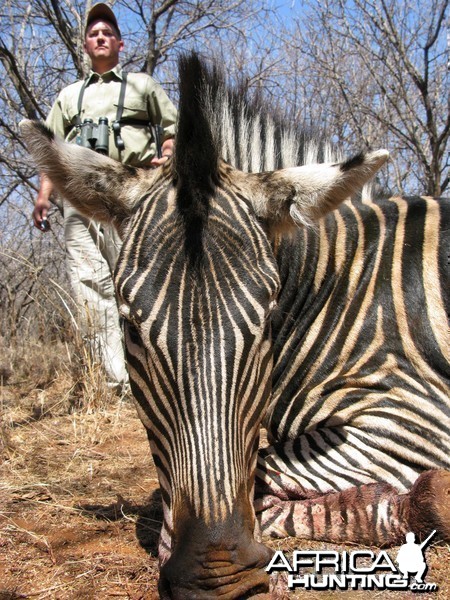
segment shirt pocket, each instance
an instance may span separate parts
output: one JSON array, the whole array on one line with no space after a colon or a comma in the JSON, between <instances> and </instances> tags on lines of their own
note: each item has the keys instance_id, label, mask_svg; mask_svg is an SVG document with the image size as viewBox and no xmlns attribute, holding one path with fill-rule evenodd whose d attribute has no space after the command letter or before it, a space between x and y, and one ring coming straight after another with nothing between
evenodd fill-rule
<instances>
[{"instance_id":1,"label":"shirt pocket","mask_svg":"<svg viewBox=\"0 0 450 600\"><path fill-rule=\"evenodd\" d=\"M122 116L122 118L129 118L141 120L148 123L150 119L145 101L140 97L127 96L125 99Z\"/></svg>"}]
</instances>

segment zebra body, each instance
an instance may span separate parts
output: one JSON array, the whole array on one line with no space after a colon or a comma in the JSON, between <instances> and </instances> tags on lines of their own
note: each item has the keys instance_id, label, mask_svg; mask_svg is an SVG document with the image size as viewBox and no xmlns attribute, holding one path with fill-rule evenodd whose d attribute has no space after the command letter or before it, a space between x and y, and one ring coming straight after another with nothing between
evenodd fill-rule
<instances>
[{"instance_id":1,"label":"zebra body","mask_svg":"<svg viewBox=\"0 0 450 600\"><path fill-rule=\"evenodd\" d=\"M292 132L281 130L263 114L253 115L239 98L228 92L220 78L193 55L180 62L180 111L174 160L154 171L132 169L85 149L57 142L43 127L25 123L24 130L38 165L69 200L92 217L115 223L124 240L114 279L124 325L131 384L139 413L148 432L162 492L164 519L160 542L161 598L243 598L267 589L266 565L271 555L255 536L259 521L264 534L384 544L396 543L409 528L419 534L435 529L448 538L450 475L441 469L449 468L448 340L445 328L448 293L444 278L444 242L449 220L449 204L431 199L342 202L362 187L384 163L388 154L381 150L340 163L308 164L321 145L295 145ZM259 430L264 418L271 445L258 453Z\"/></svg>"},{"instance_id":2,"label":"zebra body","mask_svg":"<svg viewBox=\"0 0 450 600\"><path fill-rule=\"evenodd\" d=\"M449 437L449 339L445 324L448 287L443 276L447 269L445 238L448 234L448 203L430 198L394 198L369 203L349 202L323 220L318 231L302 230L292 239L283 242L278 251L279 272L282 279L277 311L272 318L272 331L275 362L273 373L273 396L266 417L272 436L281 442L298 439L301 434L346 423L377 438L383 451L390 440L392 452L406 460L404 442L419 450L419 456L409 458L414 471L448 464L450 454ZM400 476L390 482L400 489L410 488L411 478ZM429 430L430 448L424 446L421 432L424 427ZM445 443L438 453L439 442Z\"/></svg>"},{"instance_id":3,"label":"zebra body","mask_svg":"<svg viewBox=\"0 0 450 600\"><path fill-rule=\"evenodd\" d=\"M363 485L385 483L402 494L412 488L420 473L432 469L450 469L449 342L447 320L449 296L447 255L450 205L445 199L395 197L371 202L348 202L321 222L319 230L301 230L292 238L281 242L277 252L281 284L278 307L272 319L274 358L272 397L264 419L273 445L260 453L257 476L260 495L266 495L260 506L269 508L271 495L284 500L309 499ZM338 537L330 530L312 534L303 527L285 526L287 515L279 507L261 518L266 533L332 539ZM374 522L371 533L359 531L358 540L378 544L401 542L403 531L377 531ZM346 530L342 535L343 540L353 538ZM274 522L277 510L281 516Z\"/></svg>"}]
</instances>

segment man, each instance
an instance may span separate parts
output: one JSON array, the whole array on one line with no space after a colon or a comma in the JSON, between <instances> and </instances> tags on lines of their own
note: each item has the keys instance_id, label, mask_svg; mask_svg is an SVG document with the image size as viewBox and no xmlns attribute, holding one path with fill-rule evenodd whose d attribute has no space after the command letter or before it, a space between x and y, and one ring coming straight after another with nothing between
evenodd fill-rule
<instances>
[{"instance_id":1,"label":"man","mask_svg":"<svg viewBox=\"0 0 450 600\"><path fill-rule=\"evenodd\" d=\"M88 14L85 33L84 49L91 61L92 68L87 78L62 89L47 119L47 125L61 138L86 145L86 137L82 142L84 119L92 119L95 125L103 116L109 120L109 156L126 164L153 167L162 165L172 155L176 110L161 87L148 75L141 73L124 74L119 63L119 55L124 45L116 17L107 5L101 3L95 5ZM79 306L82 330L88 341L93 355L102 361L109 386L119 392L126 388L128 378L126 370L119 320L112 279L112 275L120 246L120 239L112 227L102 225L85 218L63 199L64 229L68 274ZM43 231L48 230L47 215L54 186L46 176L42 174L40 187L33 214L34 225ZM162 156L157 157L155 137L149 125L162 126Z\"/></svg>"}]
</instances>

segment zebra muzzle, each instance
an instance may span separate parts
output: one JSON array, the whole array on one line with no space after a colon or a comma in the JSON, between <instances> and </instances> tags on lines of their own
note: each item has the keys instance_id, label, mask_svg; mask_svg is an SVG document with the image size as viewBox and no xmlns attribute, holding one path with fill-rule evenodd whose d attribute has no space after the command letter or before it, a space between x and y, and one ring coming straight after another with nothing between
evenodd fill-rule
<instances>
[{"instance_id":1,"label":"zebra muzzle","mask_svg":"<svg viewBox=\"0 0 450 600\"><path fill-rule=\"evenodd\" d=\"M160 573L159 592L162 600L210 600L217 598L228 600L251 598L258 594L269 592L269 578L264 569L272 555L268 548L254 539L254 519L250 503L241 497L233 510L225 520L211 524L185 509L182 515L178 512L174 538L173 550L169 559L162 567Z\"/></svg>"}]
</instances>

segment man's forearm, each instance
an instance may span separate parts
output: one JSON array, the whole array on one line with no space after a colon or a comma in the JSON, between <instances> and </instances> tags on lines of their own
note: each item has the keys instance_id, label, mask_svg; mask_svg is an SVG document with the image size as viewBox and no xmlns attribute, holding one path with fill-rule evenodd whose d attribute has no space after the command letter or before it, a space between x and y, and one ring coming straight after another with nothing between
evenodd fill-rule
<instances>
[{"instance_id":1,"label":"man's forearm","mask_svg":"<svg viewBox=\"0 0 450 600\"><path fill-rule=\"evenodd\" d=\"M49 200L54 188L52 181L45 174L41 174L40 179L40 187L38 195L38 199L45 200L43 199Z\"/></svg>"}]
</instances>

